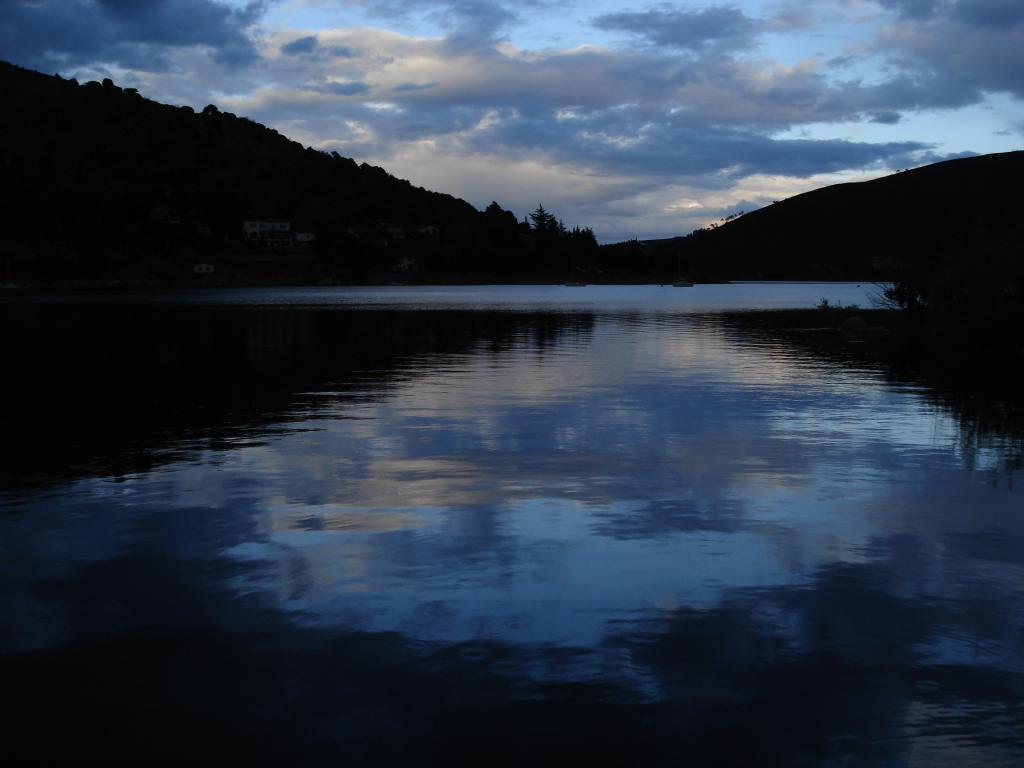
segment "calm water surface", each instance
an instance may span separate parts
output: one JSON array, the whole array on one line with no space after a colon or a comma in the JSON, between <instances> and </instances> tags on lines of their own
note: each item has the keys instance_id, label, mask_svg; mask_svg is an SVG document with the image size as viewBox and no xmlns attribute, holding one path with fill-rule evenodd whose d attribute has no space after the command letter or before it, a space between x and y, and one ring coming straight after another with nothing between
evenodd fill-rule
<instances>
[{"instance_id":1,"label":"calm water surface","mask_svg":"<svg viewBox=\"0 0 1024 768\"><path fill-rule=\"evenodd\" d=\"M697 287L504 287L211 291L110 299L34 298L0 304L7 369L3 413L9 456L0 475L0 660L9 685L4 718L43 762L64 750L128 760L170 755L276 762L560 764L584 753L629 765L1018 765L1024 756L1024 498L1019 481L1021 435L922 382L894 376L883 363L824 334L769 332L721 310L812 307L820 300L867 305L866 285L747 284Z\"/></svg>"}]
</instances>

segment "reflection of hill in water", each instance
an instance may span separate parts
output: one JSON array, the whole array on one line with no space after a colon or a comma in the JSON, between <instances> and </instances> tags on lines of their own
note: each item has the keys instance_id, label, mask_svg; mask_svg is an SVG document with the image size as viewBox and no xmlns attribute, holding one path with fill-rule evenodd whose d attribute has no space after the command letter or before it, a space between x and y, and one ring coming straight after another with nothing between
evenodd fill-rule
<instances>
[{"instance_id":1,"label":"reflection of hill in water","mask_svg":"<svg viewBox=\"0 0 1024 768\"><path fill-rule=\"evenodd\" d=\"M9 487L94 474L115 475L135 472L203 450L251 444L280 429L302 429L302 422L338 412L340 405L379 397L395 384L426 375L453 362L451 357L486 350L496 355L513 348L544 348L589 338L596 318L591 314L454 311L382 311L75 304L57 305L10 304L0 309L2 341L11 372L4 378L3 423L14 454L0 474L0 483ZM995 455L1008 475L1024 466L1024 411L1010 375L977 375L975 370L912 362L887 354L883 346L848 344L839 333L820 329L833 322L814 313L745 313L699 316L695 322L726 330L738 344L783 345L792 356L826 361L843 370L873 369L894 384L920 388L927 401L959 421L964 456ZM633 332L643 333L645 322L637 318ZM667 316L657 322L677 323L682 318Z\"/></svg>"},{"instance_id":2,"label":"reflection of hill in water","mask_svg":"<svg viewBox=\"0 0 1024 768\"><path fill-rule=\"evenodd\" d=\"M906 349L898 315L875 321L897 329L893 337L866 343L852 343L836 329L846 313L823 314L815 311L737 313L701 316L699 322L725 329L740 341L761 340L774 346L785 345L795 356L809 356L834 364L838 370L876 370L892 385L916 389L929 404L954 418L959 426L962 452L971 468L981 454L997 457L1000 471L1009 477L1024 468L1024 399L1019 386L1022 361L981 359L966 360L961 356L947 359Z\"/></svg>"},{"instance_id":3,"label":"reflection of hill in water","mask_svg":"<svg viewBox=\"0 0 1024 768\"><path fill-rule=\"evenodd\" d=\"M2 342L9 368L3 384L3 424L9 444L16 447L0 475L0 482L8 486L93 474L126 474L186 456L194 450L227 448L257 440L287 423L287 429L301 429L299 422L324 415L339 403L380 396L393 384L426 374L458 355L482 349L497 353L514 346L542 350L569 337L589 334L594 320L590 315L445 312L242 309L186 306L96 305L26 305L0 307Z\"/></svg>"}]
</instances>

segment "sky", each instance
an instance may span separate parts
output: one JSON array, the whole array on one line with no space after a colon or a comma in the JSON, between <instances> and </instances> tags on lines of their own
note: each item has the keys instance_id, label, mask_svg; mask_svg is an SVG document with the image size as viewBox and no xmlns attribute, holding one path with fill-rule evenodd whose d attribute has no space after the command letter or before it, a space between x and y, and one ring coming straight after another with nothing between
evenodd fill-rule
<instances>
[{"instance_id":1,"label":"sky","mask_svg":"<svg viewBox=\"0 0 1024 768\"><path fill-rule=\"evenodd\" d=\"M462 197L480 208L495 200L521 217L541 203L570 225L591 226L602 241L672 236L825 184L870 178L955 156L1024 149L1024 2L1020 0L759 0L660 3L594 0L0 0L0 59L82 80L109 77L158 101L200 108L210 103L265 124L298 141L377 165L416 184Z\"/></svg>"}]
</instances>

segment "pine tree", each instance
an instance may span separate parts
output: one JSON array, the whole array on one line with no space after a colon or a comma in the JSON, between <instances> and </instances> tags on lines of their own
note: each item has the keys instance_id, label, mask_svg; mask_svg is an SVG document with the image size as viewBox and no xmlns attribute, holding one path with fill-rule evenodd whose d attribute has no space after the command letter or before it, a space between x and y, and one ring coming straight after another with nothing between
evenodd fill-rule
<instances>
[{"instance_id":1,"label":"pine tree","mask_svg":"<svg viewBox=\"0 0 1024 768\"><path fill-rule=\"evenodd\" d=\"M533 229L539 234L545 235L550 234L556 234L558 231L558 221L555 216L543 208L543 204L539 204L537 209L528 216L533 221Z\"/></svg>"}]
</instances>

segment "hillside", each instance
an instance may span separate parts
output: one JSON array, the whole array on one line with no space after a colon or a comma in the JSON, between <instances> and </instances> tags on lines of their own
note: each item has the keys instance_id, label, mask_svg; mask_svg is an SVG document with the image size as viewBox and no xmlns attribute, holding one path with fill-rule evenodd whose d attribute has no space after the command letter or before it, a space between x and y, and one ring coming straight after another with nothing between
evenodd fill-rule
<instances>
[{"instance_id":1,"label":"hillside","mask_svg":"<svg viewBox=\"0 0 1024 768\"><path fill-rule=\"evenodd\" d=\"M541 238L495 203L482 213L463 200L413 186L382 169L303 146L257 123L210 106L201 111L159 104L109 81L80 84L0 62L0 94L6 107L0 114L0 175L4 196L0 219L6 236L0 242L0 280L33 284L101 281L166 283L194 279L196 268L241 281L359 279L373 273L398 270L457 274L501 271L507 264L541 273L561 270L571 260L561 239L542 248Z\"/></svg>"},{"instance_id":2,"label":"hillside","mask_svg":"<svg viewBox=\"0 0 1024 768\"><path fill-rule=\"evenodd\" d=\"M691 273L745 278L851 279L887 281L886 297L892 306L913 311L934 357L975 355L1010 370L1024 365L1024 217L1017 188L1024 175L1024 151L947 161L867 182L837 185L802 194L720 225L659 245L662 259L674 258Z\"/></svg>"},{"instance_id":3,"label":"hillside","mask_svg":"<svg viewBox=\"0 0 1024 768\"><path fill-rule=\"evenodd\" d=\"M1024 175L1024 152L1013 152L946 161L866 182L834 185L799 195L742 216L716 228L700 230L687 237L658 244L664 258L678 258L688 272L751 278L864 278L896 276L905 266L925 260L935 263L968 256L982 257L984 251L1020 249L1024 227L1018 187Z\"/></svg>"}]
</instances>

